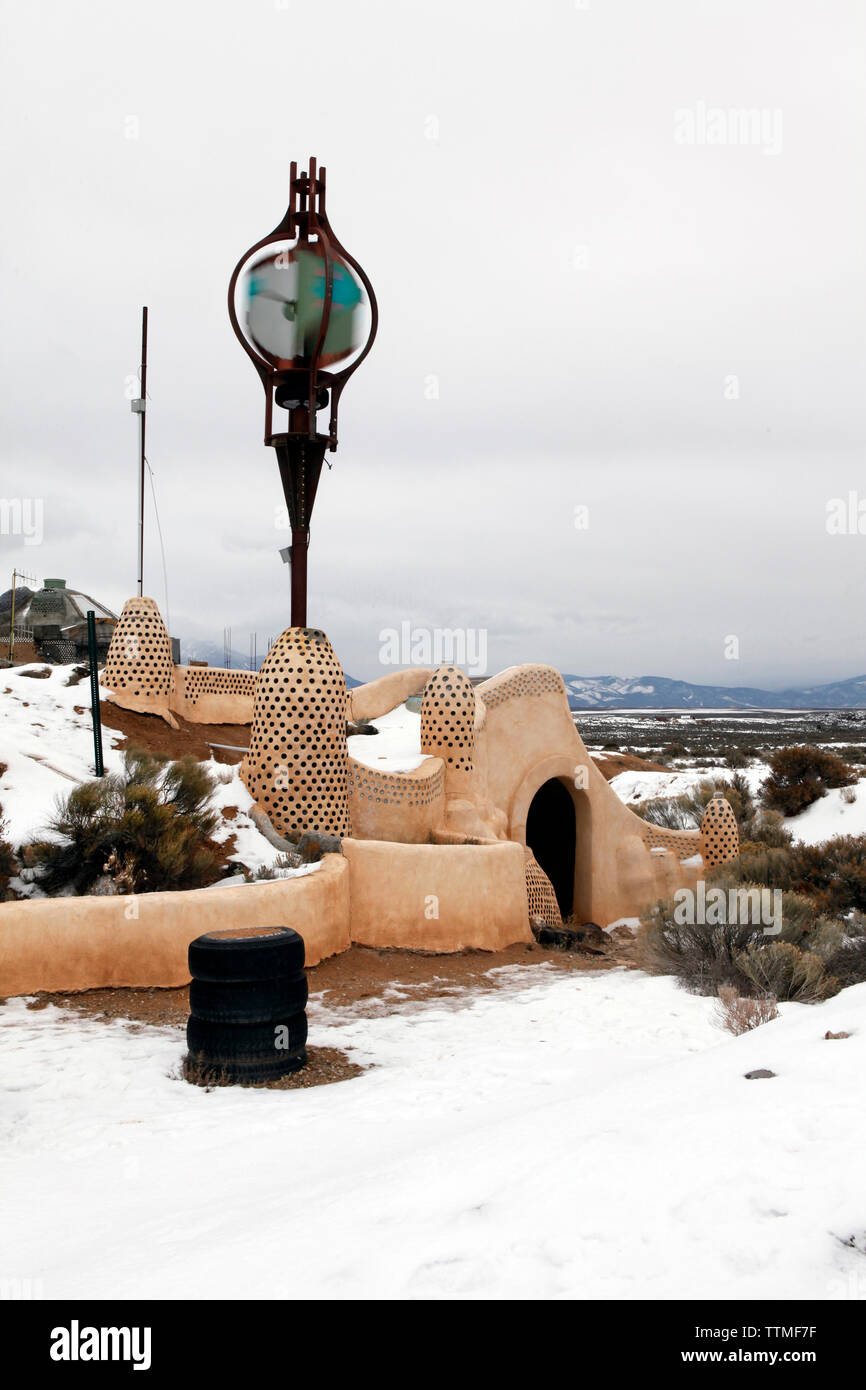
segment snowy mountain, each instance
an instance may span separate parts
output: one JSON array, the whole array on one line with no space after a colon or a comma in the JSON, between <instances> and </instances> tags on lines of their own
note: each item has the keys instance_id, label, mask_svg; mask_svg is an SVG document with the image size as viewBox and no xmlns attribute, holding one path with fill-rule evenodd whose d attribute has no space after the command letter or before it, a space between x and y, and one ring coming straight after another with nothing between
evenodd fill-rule
<instances>
[{"instance_id":1,"label":"snowy mountain","mask_svg":"<svg viewBox=\"0 0 866 1390\"><path fill-rule=\"evenodd\" d=\"M743 709L747 708L806 709L866 708L866 675L819 686L772 691L756 688L700 685L658 676L623 677L612 676L584 677L563 673L570 706L573 710L587 709L624 708Z\"/></svg>"}]
</instances>

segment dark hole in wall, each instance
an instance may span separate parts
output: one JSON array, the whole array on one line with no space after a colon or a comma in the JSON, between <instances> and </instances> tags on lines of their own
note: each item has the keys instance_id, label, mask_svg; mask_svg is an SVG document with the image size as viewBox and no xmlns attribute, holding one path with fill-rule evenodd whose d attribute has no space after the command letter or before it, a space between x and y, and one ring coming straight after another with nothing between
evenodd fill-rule
<instances>
[{"instance_id":1,"label":"dark hole in wall","mask_svg":"<svg viewBox=\"0 0 866 1390\"><path fill-rule=\"evenodd\" d=\"M544 783L535 794L528 812L526 830L527 844L552 883L563 920L567 919L573 912L574 898L576 835L576 819L574 802L568 789L562 781L554 778Z\"/></svg>"}]
</instances>

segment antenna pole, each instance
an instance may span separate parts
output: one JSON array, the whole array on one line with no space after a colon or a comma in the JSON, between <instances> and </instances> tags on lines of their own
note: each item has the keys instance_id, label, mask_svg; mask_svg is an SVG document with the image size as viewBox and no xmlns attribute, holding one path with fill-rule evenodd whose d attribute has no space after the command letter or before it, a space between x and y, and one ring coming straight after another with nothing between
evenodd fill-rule
<instances>
[{"instance_id":1,"label":"antenna pole","mask_svg":"<svg viewBox=\"0 0 866 1390\"><path fill-rule=\"evenodd\" d=\"M140 380L141 396L131 402L132 411L139 415L138 507L137 524L138 530L138 596L143 595L144 515L145 477L146 395L148 308L142 307L142 330Z\"/></svg>"}]
</instances>

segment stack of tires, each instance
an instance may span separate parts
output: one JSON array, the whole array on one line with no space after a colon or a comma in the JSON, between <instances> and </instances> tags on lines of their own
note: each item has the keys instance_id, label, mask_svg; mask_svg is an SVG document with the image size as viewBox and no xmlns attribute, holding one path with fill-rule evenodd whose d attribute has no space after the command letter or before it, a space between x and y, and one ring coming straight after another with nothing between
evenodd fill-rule
<instances>
[{"instance_id":1,"label":"stack of tires","mask_svg":"<svg viewBox=\"0 0 866 1390\"><path fill-rule=\"evenodd\" d=\"M187 1036L190 1059L204 1071L217 1070L227 1081L252 1083L275 1079L304 1067L306 1060L307 1021L305 1012L308 990L304 966L304 942L296 932L281 926L211 932L197 938L189 945L190 1003Z\"/></svg>"}]
</instances>

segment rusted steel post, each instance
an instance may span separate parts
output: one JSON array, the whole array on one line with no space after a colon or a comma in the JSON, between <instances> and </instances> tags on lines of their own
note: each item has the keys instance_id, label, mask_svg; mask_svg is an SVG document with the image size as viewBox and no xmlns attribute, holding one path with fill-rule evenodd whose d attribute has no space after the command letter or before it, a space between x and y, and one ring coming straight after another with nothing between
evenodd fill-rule
<instances>
[{"instance_id":1,"label":"rusted steel post","mask_svg":"<svg viewBox=\"0 0 866 1390\"><path fill-rule=\"evenodd\" d=\"M326 214L326 170L310 158L308 172L298 172L297 162L291 162L288 210L275 229L252 246L237 263L228 287L228 310L232 328L259 375L265 394L265 444L275 449L289 515L291 534L291 626L307 627L307 564L312 510L326 450L336 451L339 401L345 384L369 352L377 332L378 312L372 285L362 267L337 239ZM297 326L293 342L275 330L279 314L259 323L259 335L241 325L235 297L243 271L259 303L282 306L282 318ZM364 342L353 342L350 321L364 290L369 304L369 324ZM288 411L287 428L274 430L274 407ZM293 266L296 276L276 285L273 274ZM327 432L318 430L317 416L327 411ZM261 254L280 243L278 255ZM311 303L318 312L309 314Z\"/></svg>"}]
</instances>

